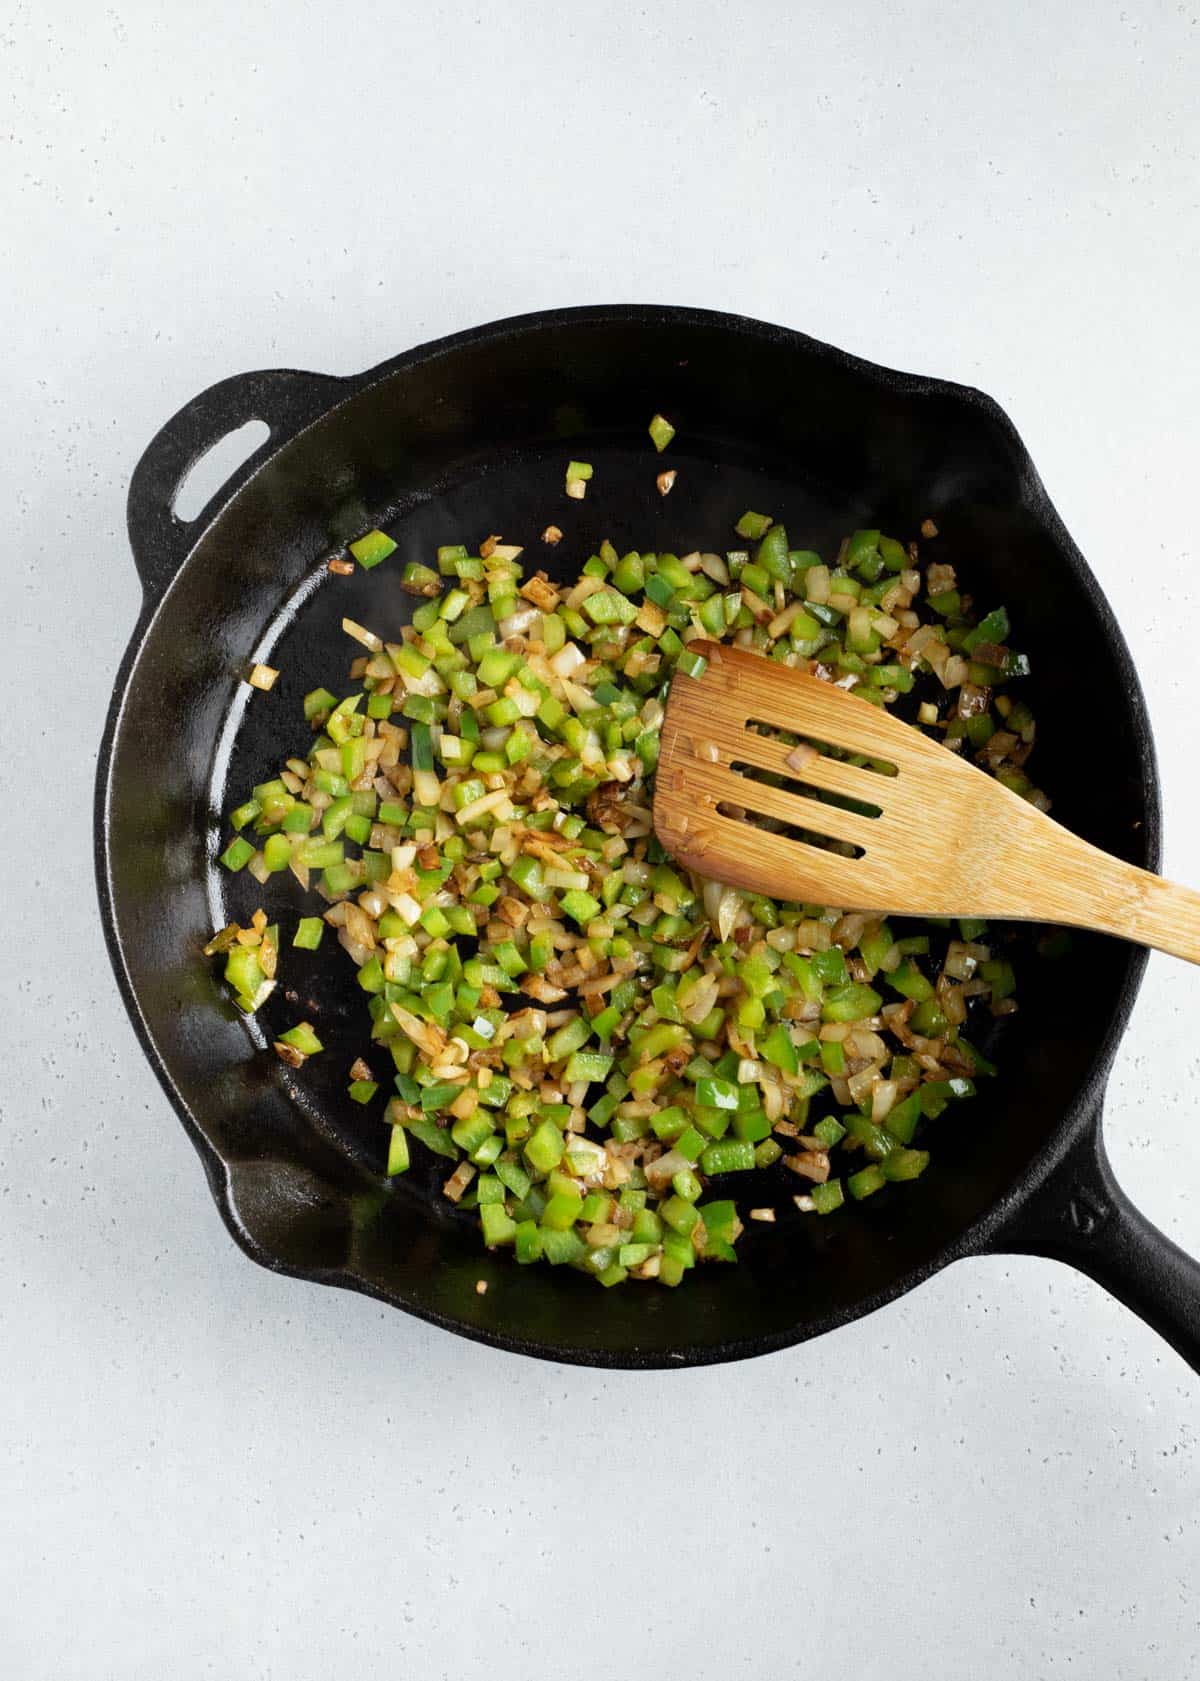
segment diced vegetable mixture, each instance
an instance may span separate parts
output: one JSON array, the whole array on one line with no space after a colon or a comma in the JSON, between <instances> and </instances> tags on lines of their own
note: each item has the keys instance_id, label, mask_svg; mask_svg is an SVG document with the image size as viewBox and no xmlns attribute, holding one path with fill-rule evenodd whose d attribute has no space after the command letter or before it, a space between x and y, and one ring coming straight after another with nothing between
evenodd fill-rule
<instances>
[{"instance_id":1,"label":"diced vegetable mixture","mask_svg":"<svg viewBox=\"0 0 1200 1681\"><path fill-rule=\"evenodd\" d=\"M812 904L782 904L679 871L651 833L651 792L668 684L675 669L699 670L693 638L723 638L810 671L902 714L1043 807L1025 772L1035 721L1008 686L1027 672L1002 606L977 617L951 566L875 529L854 531L833 557L793 547L782 523L750 510L735 523L740 546L724 553L619 553L605 541L569 585L556 584L498 536L406 564L403 582L420 600L409 626L343 624L359 648L348 683L310 693L303 703L312 738L236 810L223 863L262 882L288 871L307 900L284 938L260 911L246 930L231 924L209 943L242 1010L261 1007L291 946L316 951L328 929L356 968L373 1044L347 1072L347 1099L377 1110L389 1126L379 1155L394 1176L422 1153L445 1159L444 1196L476 1214L486 1246L512 1248L517 1262L579 1267L607 1286L632 1278L676 1286L697 1263L735 1261L742 1209L767 1222L791 1204L818 1217L923 1173L925 1125L995 1070L964 1034L968 1018L1015 1011L1013 970L981 922L907 925ZM322 1051L317 1024L297 1021L274 1046L293 1069ZM390 559L396 544L375 530L349 546L362 568ZM592 485L592 465L570 461L564 479L571 498ZM671 442L671 423L656 415L650 433L658 451Z\"/></svg>"}]
</instances>

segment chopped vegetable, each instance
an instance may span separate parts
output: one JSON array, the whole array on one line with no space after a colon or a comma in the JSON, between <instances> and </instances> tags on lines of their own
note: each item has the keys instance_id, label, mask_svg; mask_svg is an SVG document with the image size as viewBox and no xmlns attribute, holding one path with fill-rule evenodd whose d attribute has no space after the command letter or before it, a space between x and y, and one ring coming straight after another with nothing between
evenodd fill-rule
<instances>
[{"instance_id":1,"label":"chopped vegetable","mask_svg":"<svg viewBox=\"0 0 1200 1681\"><path fill-rule=\"evenodd\" d=\"M280 1042L300 1051L302 1055L307 1056L319 1053L323 1047L310 1022L302 1022L280 1036Z\"/></svg>"},{"instance_id":2,"label":"chopped vegetable","mask_svg":"<svg viewBox=\"0 0 1200 1681\"><path fill-rule=\"evenodd\" d=\"M244 868L255 855L255 848L249 841L239 836L233 840L221 856L221 863L232 872L237 872Z\"/></svg>"},{"instance_id":3,"label":"chopped vegetable","mask_svg":"<svg viewBox=\"0 0 1200 1681\"><path fill-rule=\"evenodd\" d=\"M573 460L567 464L565 480L566 495L574 499L581 500L586 496L587 483L591 480L593 473L592 464Z\"/></svg>"},{"instance_id":4,"label":"chopped vegetable","mask_svg":"<svg viewBox=\"0 0 1200 1681\"><path fill-rule=\"evenodd\" d=\"M819 906L779 903L677 870L651 833L652 782L670 678L705 671L693 639L728 640L890 704L1042 806L1045 799L1026 776L1035 720L1008 690L1028 666L1010 647L1007 611L974 614L952 568L871 527L852 532L835 556L791 548L784 524L751 510L736 522L746 547L723 554L620 551L604 541L572 580L525 574L519 547L492 533L473 550L456 542L404 567L412 623L343 621L358 646L348 690L314 689L302 704L311 738L234 810L222 866L260 882L290 876L320 903L296 924L292 947L316 952L328 926L355 969L375 1052L348 1070L348 1100L367 1106L385 1092L387 1176L436 1165L443 1195L478 1221L487 1248L512 1248L514 1265L571 1266L610 1284L655 1280L673 1289L698 1265L734 1262L742 1227L734 1200L710 1200L716 1175L758 1223L831 1213L882 1192L893 1198L928 1168L927 1131L948 1123L994 1065L963 1036L981 1016L1015 1010L1016 976L1002 935L978 920L943 929ZM208 942L240 1010L258 1011L275 990L280 933L257 910L248 929L231 922ZM274 1040L276 1053L295 1069L323 1047L312 1024L301 1021ZM374 530L349 547L366 569L393 553L394 540ZM785 737L787 772L801 779L826 748ZM566 491L582 498L593 466L571 460ZM675 433L659 414L649 428L660 451Z\"/></svg>"},{"instance_id":5,"label":"chopped vegetable","mask_svg":"<svg viewBox=\"0 0 1200 1681\"><path fill-rule=\"evenodd\" d=\"M389 1178L408 1171L410 1164L410 1156L407 1135L402 1125L393 1125L391 1129L385 1173Z\"/></svg>"},{"instance_id":6,"label":"chopped vegetable","mask_svg":"<svg viewBox=\"0 0 1200 1681\"><path fill-rule=\"evenodd\" d=\"M661 453L676 435L674 426L662 415L656 413L652 418L649 424L648 431L657 451Z\"/></svg>"},{"instance_id":7,"label":"chopped vegetable","mask_svg":"<svg viewBox=\"0 0 1200 1681\"><path fill-rule=\"evenodd\" d=\"M392 538L376 528L348 545L350 551L361 568L370 570L395 551L397 545Z\"/></svg>"},{"instance_id":8,"label":"chopped vegetable","mask_svg":"<svg viewBox=\"0 0 1200 1681\"><path fill-rule=\"evenodd\" d=\"M272 689L280 674L278 670L262 663L255 663L250 671L247 680L250 685L262 691L268 691Z\"/></svg>"}]
</instances>

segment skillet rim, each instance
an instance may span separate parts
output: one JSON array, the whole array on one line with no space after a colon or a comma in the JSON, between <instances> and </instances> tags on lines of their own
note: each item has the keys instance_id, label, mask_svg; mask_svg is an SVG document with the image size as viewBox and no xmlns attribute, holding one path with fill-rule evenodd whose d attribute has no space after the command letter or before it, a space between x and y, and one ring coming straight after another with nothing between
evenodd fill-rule
<instances>
[{"instance_id":1,"label":"skillet rim","mask_svg":"<svg viewBox=\"0 0 1200 1681\"><path fill-rule=\"evenodd\" d=\"M286 1262L255 1239L238 1218L227 1162L201 1129L166 1067L126 965L110 866L110 808L115 782L113 752L139 663L176 582L236 497L305 432L330 420L347 402L403 373L467 349L573 325L712 329L772 342L864 377L878 387L908 397L949 399L983 415L1008 446L1018 471L1019 504L1042 525L1063 563L1092 605L1112 659L1112 679L1121 685L1141 768L1141 837L1145 867L1158 869L1161 847L1161 791L1151 725L1136 668L1112 608L1049 497L1014 423L997 401L976 387L885 367L792 329L746 316L689 306L620 304L575 306L509 316L413 346L355 375L341 377L283 370L296 384L295 402L276 404L286 423L224 483L193 522L179 525L178 553L167 557L166 580L157 579L131 500L129 537L144 589L142 607L119 665L99 747L94 802L94 861L105 942L125 1008L142 1049L201 1158L212 1194L227 1229L244 1253L271 1272L362 1293L448 1331L495 1348L556 1362L610 1369L666 1369L719 1363L773 1352L825 1334L893 1302L957 1259L1005 1248L1005 1233L1088 1130L1097 1135L1107 1075L1141 983L1149 953L1127 946L1122 974L1087 1074L1068 1108L1021 1173L983 1215L927 1260L858 1301L784 1332L681 1347L665 1355L633 1346L619 1352L573 1345L551 1346L515 1333L474 1324L377 1286L347 1266L305 1267ZM167 421L145 452L133 479L161 439L186 413L182 410ZM279 372L265 370L222 383L249 386ZM316 406L302 396L307 384L331 399ZM203 454L216 438L206 437L191 459Z\"/></svg>"}]
</instances>

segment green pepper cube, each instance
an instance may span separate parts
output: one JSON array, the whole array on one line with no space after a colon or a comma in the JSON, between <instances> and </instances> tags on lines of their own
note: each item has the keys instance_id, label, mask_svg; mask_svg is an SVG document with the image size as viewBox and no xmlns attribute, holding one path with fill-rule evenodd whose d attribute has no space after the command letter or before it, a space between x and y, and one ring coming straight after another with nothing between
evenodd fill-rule
<instances>
[{"instance_id":1,"label":"green pepper cube","mask_svg":"<svg viewBox=\"0 0 1200 1681\"><path fill-rule=\"evenodd\" d=\"M252 798L231 812L229 821L235 830L239 830L259 816L262 809L261 803L256 799Z\"/></svg>"},{"instance_id":2,"label":"green pepper cube","mask_svg":"<svg viewBox=\"0 0 1200 1681\"><path fill-rule=\"evenodd\" d=\"M810 961L813 974L823 983L830 986L845 984L849 978L845 963L844 955L840 948L832 946L826 950L814 953Z\"/></svg>"},{"instance_id":3,"label":"green pepper cube","mask_svg":"<svg viewBox=\"0 0 1200 1681\"><path fill-rule=\"evenodd\" d=\"M572 1228L579 1216L583 1199L577 1191L564 1189L551 1196L544 1210L541 1223L544 1229L562 1231Z\"/></svg>"},{"instance_id":4,"label":"green pepper cube","mask_svg":"<svg viewBox=\"0 0 1200 1681\"><path fill-rule=\"evenodd\" d=\"M541 1230L534 1220L530 1219L517 1223L515 1231L515 1258L519 1264L530 1264L541 1259L543 1252L543 1236Z\"/></svg>"},{"instance_id":5,"label":"green pepper cube","mask_svg":"<svg viewBox=\"0 0 1200 1681\"><path fill-rule=\"evenodd\" d=\"M525 1143L524 1152L526 1159L535 1172L545 1175L558 1165L564 1150L564 1138L558 1127L551 1120L543 1120Z\"/></svg>"},{"instance_id":6,"label":"green pepper cube","mask_svg":"<svg viewBox=\"0 0 1200 1681\"><path fill-rule=\"evenodd\" d=\"M691 1169L681 1169L672 1176L672 1186L676 1196L681 1198L688 1203L694 1203L698 1201L703 1189L699 1179Z\"/></svg>"},{"instance_id":7,"label":"green pepper cube","mask_svg":"<svg viewBox=\"0 0 1200 1681\"><path fill-rule=\"evenodd\" d=\"M850 982L832 990L826 995L822 1010L822 1018L824 1022L842 1023L862 1020L875 1015L883 1003L879 993L864 983Z\"/></svg>"},{"instance_id":8,"label":"green pepper cube","mask_svg":"<svg viewBox=\"0 0 1200 1681\"><path fill-rule=\"evenodd\" d=\"M598 918L602 909L601 903L591 894L580 889L571 889L561 895L560 908L580 926L584 927Z\"/></svg>"},{"instance_id":9,"label":"green pepper cube","mask_svg":"<svg viewBox=\"0 0 1200 1681\"><path fill-rule=\"evenodd\" d=\"M895 991L917 1003L927 1002L934 997L934 987L911 959L907 959L885 978Z\"/></svg>"},{"instance_id":10,"label":"green pepper cube","mask_svg":"<svg viewBox=\"0 0 1200 1681\"><path fill-rule=\"evenodd\" d=\"M763 1039L760 1046L763 1057L786 1074L794 1074L798 1072L799 1063L796 1046L784 1022L777 1022Z\"/></svg>"},{"instance_id":11,"label":"green pepper cube","mask_svg":"<svg viewBox=\"0 0 1200 1681\"><path fill-rule=\"evenodd\" d=\"M693 1201L689 1201L678 1195L673 1195L662 1203L658 1211L661 1218L673 1231L685 1237L689 1236L700 1219Z\"/></svg>"},{"instance_id":12,"label":"green pepper cube","mask_svg":"<svg viewBox=\"0 0 1200 1681\"><path fill-rule=\"evenodd\" d=\"M824 1073L834 1076L845 1075L846 1065L844 1041L820 1041L820 1059Z\"/></svg>"},{"instance_id":13,"label":"green pepper cube","mask_svg":"<svg viewBox=\"0 0 1200 1681\"><path fill-rule=\"evenodd\" d=\"M928 1165L929 1152L921 1150L901 1148L891 1151L880 1164L885 1177L890 1181L907 1181L919 1177Z\"/></svg>"},{"instance_id":14,"label":"green pepper cube","mask_svg":"<svg viewBox=\"0 0 1200 1681\"><path fill-rule=\"evenodd\" d=\"M477 1109L471 1114L456 1120L450 1130L454 1143L468 1155L473 1154L488 1137L493 1135L494 1130L490 1120L481 1110Z\"/></svg>"},{"instance_id":15,"label":"green pepper cube","mask_svg":"<svg viewBox=\"0 0 1200 1681\"><path fill-rule=\"evenodd\" d=\"M495 1174L508 1191L516 1198L523 1199L528 1195L531 1183L530 1178L516 1161L498 1160L495 1165Z\"/></svg>"},{"instance_id":16,"label":"green pepper cube","mask_svg":"<svg viewBox=\"0 0 1200 1681\"><path fill-rule=\"evenodd\" d=\"M410 1164L407 1135L403 1126L394 1125L391 1129L386 1170L386 1176L391 1177L406 1172Z\"/></svg>"},{"instance_id":17,"label":"green pepper cube","mask_svg":"<svg viewBox=\"0 0 1200 1681\"><path fill-rule=\"evenodd\" d=\"M695 1126L689 1125L673 1143L672 1148L693 1164L700 1159L709 1141Z\"/></svg>"},{"instance_id":18,"label":"green pepper cube","mask_svg":"<svg viewBox=\"0 0 1200 1681\"><path fill-rule=\"evenodd\" d=\"M233 872L241 871L255 854L255 847L243 837L239 836L232 841L219 860L228 869Z\"/></svg>"},{"instance_id":19,"label":"green pepper cube","mask_svg":"<svg viewBox=\"0 0 1200 1681\"><path fill-rule=\"evenodd\" d=\"M712 1175L735 1171L745 1171L754 1168L754 1145L751 1141L734 1138L721 1140L707 1145L701 1157L701 1167L704 1173Z\"/></svg>"},{"instance_id":20,"label":"green pepper cube","mask_svg":"<svg viewBox=\"0 0 1200 1681\"><path fill-rule=\"evenodd\" d=\"M397 545L394 540L378 529L374 529L349 545L350 552L361 567L370 570L395 551Z\"/></svg>"},{"instance_id":21,"label":"green pepper cube","mask_svg":"<svg viewBox=\"0 0 1200 1681\"><path fill-rule=\"evenodd\" d=\"M303 705L306 719L311 722L317 721L333 710L337 703L337 697L324 687L320 687L305 695Z\"/></svg>"},{"instance_id":22,"label":"green pepper cube","mask_svg":"<svg viewBox=\"0 0 1200 1681\"><path fill-rule=\"evenodd\" d=\"M299 1051L306 1056L315 1054L321 1051L323 1047L311 1024L307 1022L302 1022L280 1035L281 1042Z\"/></svg>"},{"instance_id":23,"label":"green pepper cube","mask_svg":"<svg viewBox=\"0 0 1200 1681\"><path fill-rule=\"evenodd\" d=\"M768 1138L771 1133L771 1123L761 1108L738 1111L733 1120L733 1130L737 1138L756 1144Z\"/></svg>"},{"instance_id":24,"label":"green pepper cube","mask_svg":"<svg viewBox=\"0 0 1200 1681\"><path fill-rule=\"evenodd\" d=\"M841 1180L833 1179L821 1184L814 1184L809 1192L815 1211L819 1214L831 1213L842 1206L845 1200Z\"/></svg>"},{"instance_id":25,"label":"green pepper cube","mask_svg":"<svg viewBox=\"0 0 1200 1681\"><path fill-rule=\"evenodd\" d=\"M235 944L228 954L224 972L225 978L236 994L239 1005L249 1013L256 1007L255 1001L267 981L256 949Z\"/></svg>"},{"instance_id":26,"label":"green pepper cube","mask_svg":"<svg viewBox=\"0 0 1200 1681\"><path fill-rule=\"evenodd\" d=\"M649 424L648 431L657 451L661 453L668 445L676 434L676 429L662 414L656 413L652 418Z\"/></svg>"},{"instance_id":27,"label":"green pepper cube","mask_svg":"<svg viewBox=\"0 0 1200 1681\"><path fill-rule=\"evenodd\" d=\"M570 1084L580 1081L594 1082L606 1079L612 1067L614 1058L610 1055L595 1052L575 1051L568 1060L564 1075L565 1080Z\"/></svg>"},{"instance_id":28,"label":"green pepper cube","mask_svg":"<svg viewBox=\"0 0 1200 1681\"><path fill-rule=\"evenodd\" d=\"M540 1231L543 1256L552 1265L578 1265L588 1253L587 1245L574 1228L561 1232L541 1226Z\"/></svg>"},{"instance_id":29,"label":"green pepper cube","mask_svg":"<svg viewBox=\"0 0 1200 1681\"><path fill-rule=\"evenodd\" d=\"M303 949L312 950L318 949L323 938L325 925L321 917L307 917L299 919L293 940L293 946Z\"/></svg>"},{"instance_id":30,"label":"green pepper cube","mask_svg":"<svg viewBox=\"0 0 1200 1681\"><path fill-rule=\"evenodd\" d=\"M292 856L292 848L286 836L281 833L267 837L263 847L263 862L266 869L272 873L276 873L288 867Z\"/></svg>"},{"instance_id":31,"label":"green pepper cube","mask_svg":"<svg viewBox=\"0 0 1200 1681\"><path fill-rule=\"evenodd\" d=\"M485 1245L490 1248L513 1244L516 1233L516 1223L506 1212L502 1204L496 1203L487 1203L480 1207L479 1214Z\"/></svg>"},{"instance_id":32,"label":"green pepper cube","mask_svg":"<svg viewBox=\"0 0 1200 1681\"><path fill-rule=\"evenodd\" d=\"M748 510L741 517L736 523L734 528L738 534L751 540L761 539L773 522L772 517Z\"/></svg>"},{"instance_id":33,"label":"green pepper cube","mask_svg":"<svg viewBox=\"0 0 1200 1681\"><path fill-rule=\"evenodd\" d=\"M704 1106L725 1110L736 1110L738 1106L738 1087L733 1081L717 1077L703 1077L697 1081L695 1089L696 1102Z\"/></svg>"},{"instance_id":34,"label":"green pepper cube","mask_svg":"<svg viewBox=\"0 0 1200 1681\"><path fill-rule=\"evenodd\" d=\"M704 1221L708 1239L728 1244L734 1242L738 1226L738 1219L736 1205L732 1200L719 1200L701 1206L699 1211Z\"/></svg>"},{"instance_id":35,"label":"green pepper cube","mask_svg":"<svg viewBox=\"0 0 1200 1681\"><path fill-rule=\"evenodd\" d=\"M873 1163L848 1177L846 1183L851 1196L857 1200L861 1200L880 1190L887 1181L880 1163Z\"/></svg>"}]
</instances>

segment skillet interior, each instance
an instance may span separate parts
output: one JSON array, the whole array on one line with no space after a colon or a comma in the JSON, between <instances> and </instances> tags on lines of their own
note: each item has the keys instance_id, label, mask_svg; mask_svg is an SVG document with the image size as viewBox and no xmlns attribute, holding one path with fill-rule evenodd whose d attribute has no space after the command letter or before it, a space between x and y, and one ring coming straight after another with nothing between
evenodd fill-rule
<instances>
[{"instance_id":1,"label":"skillet interior","mask_svg":"<svg viewBox=\"0 0 1200 1681\"><path fill-rule=\"evenodd\" d=\"M345 400L302 436L281 446L201 536L147 628L116 720L107 793L107 875L119 968L143 1038L201 1150L231 1230L265 1264L362 1288L466 1333L554 1357L630 1365L728 1358L810 1336L883 1301L954 1255L1062 1126L1078 1123L1090 1103L1135 957L1118 942L1080 935L1067 961L1023 966L1020 1011L1004 1034L1002 1076L940 1125L935 1159L924 1179L829 1221L796 1217L746 1231L737 1268L703 1268L679 1289L600 1290L581 1276L486 1256L469 1217L455 1215L420 1171L386 1189L379 1178L385 1128L345 1098L345 1066L366 1044L366 1012L348 960L327 948L323 964L285 949L282 987L263 1016L269 1033L303 1012L320 1022L329 1051L296 1077L256 1047L197 950L213 927L261 903L290 927L300 900L279 878L263 889L216 866L220 816L306 737L299 697L345 669L354 650L339 629L343 614L392 631L414 605L398 587L401 560L494 531L527 545L527 560L573 574L605 534L620 548L730 547L732 521L748 505L785 519L793 541L831 553L843 532L867 522L908 535L930 514L943 532L937 545L984 607L1005 601L1036 672L1026 691L1041 723L1036 769L1062 821L1118 856L1147 863L1148 775L1136 688L1099 594L1044 496L1024 449L1002 414L979 394L882 372L792 334L722 317L650 310L581 312L506 324L417 352L347 385ZM369 576L333 577L318 562L333 544L375 522L388 524L401 552ZM661 501L645 423L660 408L677 424L675 493ZM273 693L252 695L238 680L252 651L283 669ZM587 501L565 500L561 473L568 454L596 463ZM568 535L557 551L542 550L536 535L553 518Z\"/></svg>"}]
</instances>

